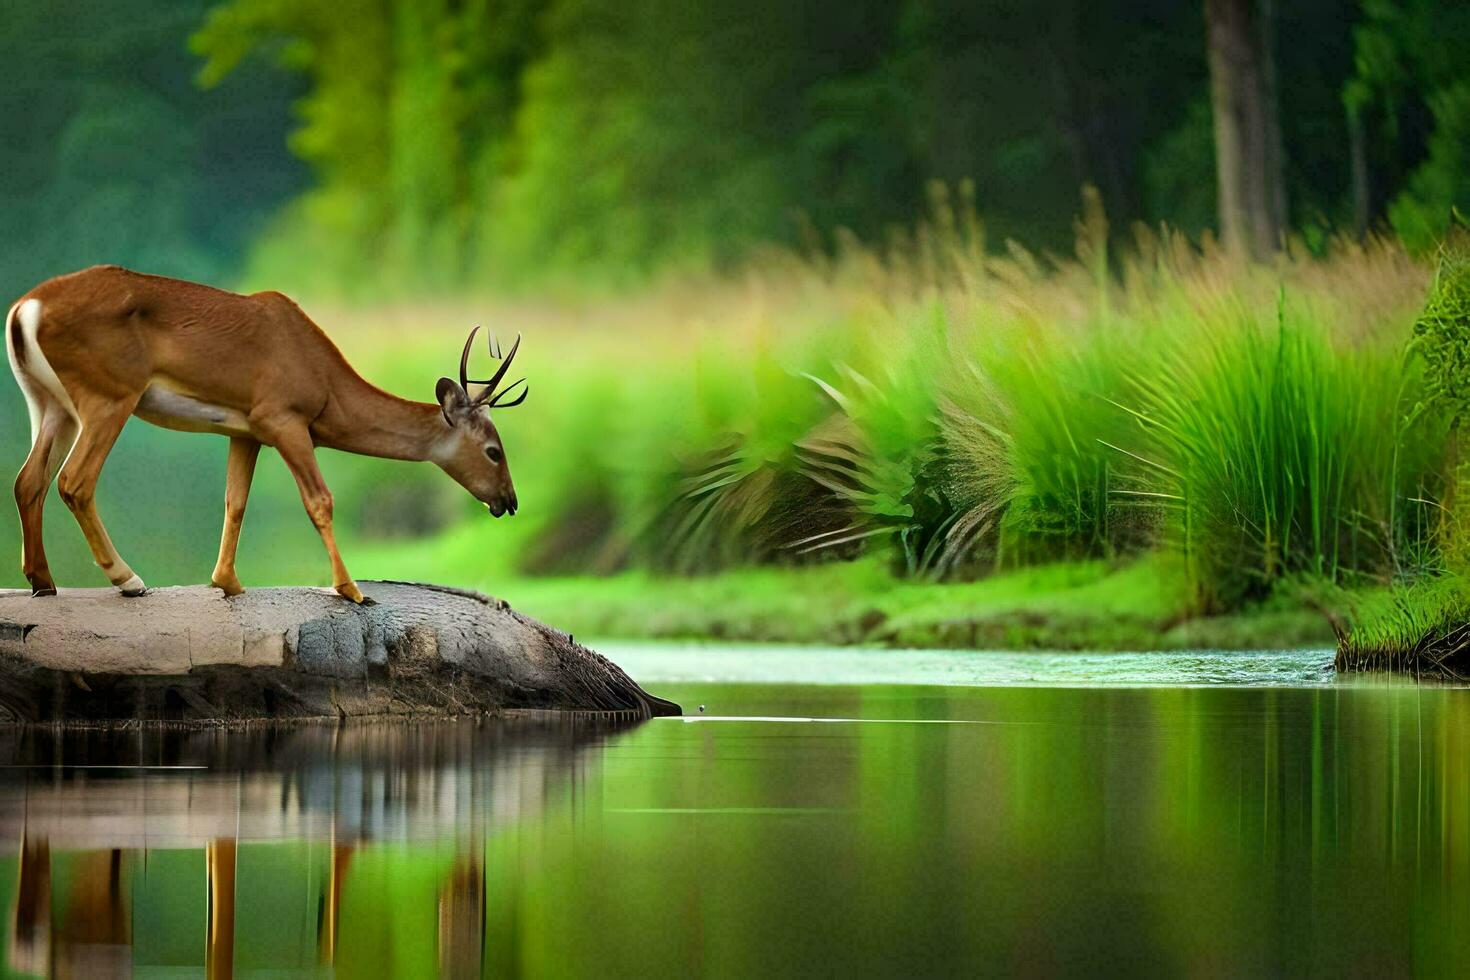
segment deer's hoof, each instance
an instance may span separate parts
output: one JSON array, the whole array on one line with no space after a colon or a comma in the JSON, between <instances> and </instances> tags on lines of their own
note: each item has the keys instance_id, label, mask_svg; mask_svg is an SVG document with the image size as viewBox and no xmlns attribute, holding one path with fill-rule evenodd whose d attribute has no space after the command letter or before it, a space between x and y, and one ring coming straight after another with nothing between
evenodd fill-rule
<instances>
[{"instance_id":1,"label":"deer's hoof","mask_svg":"<svg viewBox=\"0 0 1470 980\"><path fill-rule=\"evenodd\" d=\"M128 579L117 586L122 595L126 597L136 597L141 596L147 591L145 583L138 575L134 574Z\"/></svg>"},{"instance_id":2,"label":"deer's hoof","mask_svg":"<svg viewBox=\"0 0 1470 980\"><path fill-rule=\"evenodd\" d=\"M233 578L226 580L222 580L215 578L211 580L211 587L220 589L226 597L231 597L240 595L244 593L245 589L237 579Z\"/></svg>"},{"instance_id":3,"label":"deer's hoof","mask_svg":"<svg viewBox=\"0 0 1470 980\"><path fill-rule=\"evenodd\" d=\"M31 594L32 598L53 597L57 595L57 591L54 585L50 586L43 586L33 587Z\"/></svg>"},{"instance_id":4,"label":"deer's hoof","mask_svg":"<svg viewBox=\"0 0 1470 980\"><path fill-rule=\"evenodd\" d=\"M334 586L335 590L343 597L359 605L372 605L376 603L363 595L355 583L349 582Z\"/></svg>"}]
</instances>

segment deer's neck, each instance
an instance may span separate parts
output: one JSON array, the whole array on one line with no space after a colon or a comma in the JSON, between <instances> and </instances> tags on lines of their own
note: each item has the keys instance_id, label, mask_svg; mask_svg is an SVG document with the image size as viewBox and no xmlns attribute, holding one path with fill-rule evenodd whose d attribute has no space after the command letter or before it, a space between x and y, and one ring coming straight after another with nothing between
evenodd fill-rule
<instances>
[{"instance_id":1,"label":"deer's neck","mask_svg":"<svg viewBox=\"0 0 1470 980\"><path fill-rule=\"evenodd\" d=\"M422 461L434 458L436 447L446 434L446 426L439 406L400 398L383 391L360 378L354 378L352 382L333 392L326 409L312 427L316 444L356 454L401 460Z\"/></svg>"}]
</instances>

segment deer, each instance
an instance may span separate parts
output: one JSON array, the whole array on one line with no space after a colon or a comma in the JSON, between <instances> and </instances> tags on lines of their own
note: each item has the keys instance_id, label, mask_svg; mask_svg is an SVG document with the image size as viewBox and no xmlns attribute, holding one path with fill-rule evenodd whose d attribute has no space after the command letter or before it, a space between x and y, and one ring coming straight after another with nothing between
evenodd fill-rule
<instances>
[{"instance_id":1,"label":"deer","mask_svg":"<svg viewBox=\"0 0 1470 980\"><path fill-rule=\"evenodd\" d=\"M519 334L503 359L493 337L487 337L490 355L501 362L489 379L470 380L467 369L478 326L471 330L462 350L457 381L441 376L432 402L411 401L379 389L357 373L323 330L291 298L271 290L247 295L108 265L94 267L44 281L20 298L5 316L5 339L10 365L28 406L32 445L13 487L23 535L22 570L34 598L57 594L42 542L42 512L52 481L80 527L99 568L124 597L142 596L147 586L115 548L96 508L96 488L102 468L125 424L132 415L166 429L228 436L224 526L211 584L229 598L243 593L234 560L260 447L274 447L295 479L306 512L326 548L335 592L356 604L366 601L339 554L333 531L333 498L314 457L317 447L388 459L433 462L485 506L491 516L515 515L518 503L502 442L490 412L524 403L529 389L524 378L500 388L520 344Z\"/></svg>"}]
</instances>

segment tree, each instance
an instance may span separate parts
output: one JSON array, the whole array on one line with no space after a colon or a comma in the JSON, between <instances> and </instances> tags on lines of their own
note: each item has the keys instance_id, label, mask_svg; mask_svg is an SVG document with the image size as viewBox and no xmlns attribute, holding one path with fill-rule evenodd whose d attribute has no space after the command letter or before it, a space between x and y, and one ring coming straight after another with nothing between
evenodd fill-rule
<instances>
[{"instance_id":1,"label":"tree","mask_svg":"<svg viewBox=\"0 0 1470 980\"><path fill-rule=\"evenodd\" d=\"M1459 0L1361 0L1361 16L1353 31L1355 71L1342 88L1342 100L1354 132L1353 159L1361 217L1380 211L1386 201L1389 223L1409 248L1418 251L1433 250L1448 230L1451 210L1470 210L1470 61L1465 57L1463 39L1470 28L1470 7Z\"/></svg>"},{"instance_id":2,"label":"tree","mask_svg":"<svg viewBox=\"0 0 1470 980\"><path fill-rule=\"evenodd\" d=\"M1261 258L1278 248L1286 225L1286 196L1283 175L1283 158L1275 75L1272 0L1205 0L1205 8L1215 137L1219 219L1222 238L1229 249Z\"/></svg>"}]
</instances>

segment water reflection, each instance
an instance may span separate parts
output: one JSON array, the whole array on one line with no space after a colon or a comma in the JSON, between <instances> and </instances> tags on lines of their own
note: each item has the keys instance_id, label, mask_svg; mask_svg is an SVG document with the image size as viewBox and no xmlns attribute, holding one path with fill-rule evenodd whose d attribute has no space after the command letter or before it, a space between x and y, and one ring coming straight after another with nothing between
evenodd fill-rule
<instances>
[{"instance_id":1,"label":"water reflection","mask_svg":"<svg viewBox=\"0 0 1470 980\"><path fill-rule=\"evenodd\" d=\"M433 905L438 928L422 940L433 948L439 976L479 976L485 923L485 838L499 827L533 817L577 780L595 747L620 727L599 719L540 717L415 725L312 726L239 732L10 731L0 736L0 841L16 842L14 854L0 856L0 890L10 894L5 963L11 974L89 977L128 976L141 967L202 967L207 978L232 977L236 968L330 970L337 965L345 903L351 904L355 866L364 853L379 861L384 847L413 844L415 857L440 878ZM360 907L381 904L382 893L359 900Z\"/></svg>"},{"instance_id":2,"label":"water reflection","mask_svg":"<svg viewBox=\"0 0 1470 980\"><path fill-rule=\"evenodd\" d=\"M94 976L178 970L200 976L732 975L1171 972L1203 974L1448 972L1470 948L1470 691L1439 688L1169 689L826 687L694 685L670 693L711 711L616 732L576 725L389 726L244 734L17 736L1 744L0 818L0 907L7 915L5 961L14 973Z\"/></svg>"}]
</instances>

